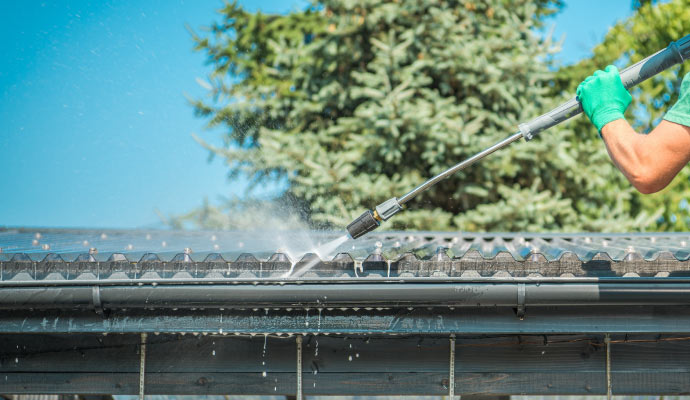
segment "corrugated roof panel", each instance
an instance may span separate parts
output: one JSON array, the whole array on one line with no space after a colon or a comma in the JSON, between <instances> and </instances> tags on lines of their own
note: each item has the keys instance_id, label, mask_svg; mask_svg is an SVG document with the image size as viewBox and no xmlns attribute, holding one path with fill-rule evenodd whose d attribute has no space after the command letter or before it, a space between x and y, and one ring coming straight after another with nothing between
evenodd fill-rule
<instances>
[{"instance_id":1,"label":"corrugated roof panel","mask_svg":"<svg viewBox=\"0 0 690 400\"><path fill-rule=\"evenodd\" d=\"M73 279L84 277L132 279L203 278L237 278L382 277L445 277L614 276L679 276L688 274L688 266L690 234L684 233L634 234L479 234L444 232L380 232L334 246L322 246L342 235L336 232L236 232L44 229L2 229L0 233L0 280L45 279Z\"/></svg>"}]
</instances>

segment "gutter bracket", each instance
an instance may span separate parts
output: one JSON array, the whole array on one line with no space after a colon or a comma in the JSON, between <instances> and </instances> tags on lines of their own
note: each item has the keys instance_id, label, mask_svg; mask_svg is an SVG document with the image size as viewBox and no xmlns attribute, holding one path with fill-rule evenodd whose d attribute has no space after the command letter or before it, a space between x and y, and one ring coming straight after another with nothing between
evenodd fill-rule
<instances>
[{"instance_id":1,"label":"gutter bracket","mask_svg":"<svg viewBox=\"0 0 690 400\"><path fill-rule=\"evenodd\" d=\"M106 317L104 307L103 309L100 293L100 286L96 285L92 286L92 301L95 313L104 318Z\"/></svg>"},{"instance_id":2,"label":"gutter bracket","mask_svg":"<svg viewBox=\"0 0 690 400\"><path fill-rule=\"evenodd\" d=\"M526 291L525 283L517 283L517 305L516 312L517 316L520 320L524 320L525 316Z\"/></svg>"}]
</instances>

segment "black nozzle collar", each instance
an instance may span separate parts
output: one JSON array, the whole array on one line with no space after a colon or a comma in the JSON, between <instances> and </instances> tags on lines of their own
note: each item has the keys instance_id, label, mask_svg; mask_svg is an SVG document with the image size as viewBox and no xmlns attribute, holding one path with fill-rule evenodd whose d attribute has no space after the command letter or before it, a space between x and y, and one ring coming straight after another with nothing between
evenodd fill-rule
<instances>
[{"instance_id":1,"label":"black nozzle collar","mask_svg":"<svg viewBox=\"0 0 690 400\"><path fill-rule=\"evenodd\" d=\"M367 210L361 215L347 226L347 230L350 235L353 239L356 239L371 231L372 231L378 227L380 223L375 217L373 212L371 210Z\"/></svg>"}]
</instances>

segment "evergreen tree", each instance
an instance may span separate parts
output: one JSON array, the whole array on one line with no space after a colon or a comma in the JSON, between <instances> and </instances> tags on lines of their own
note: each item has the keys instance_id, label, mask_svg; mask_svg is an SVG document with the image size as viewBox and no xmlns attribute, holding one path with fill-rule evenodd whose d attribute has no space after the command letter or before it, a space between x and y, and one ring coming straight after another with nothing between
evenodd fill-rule
<instances>
[{"instance_id":1,"label":"evergreen tree","mask_svg":"<svg viewBox=\"0 0 690 400\"><path fill-rule=\"evenodd\" d=\"M222 149L203 144L228 161L230 176L247 175L255 185L287 184L287 191L276 201L295 204L312 225L342 227L364 210L393 196L401 195L429 177L517 131L517 124L539 115L565 99L567 90L594 70L570 69L554 77L549 59L558 47L537 33L548 16L558 10L560 2L548 0L486 1L455 0L423 2L412 0L324 0L305 11L279 16L247 13L233 2L220 11L222 20L206 34L195 36L198 50L205 52L212 67L210 98L193 103L198 114L208 118L210 126L227 126L227 139ZM601 144L591 135L583 135L583 119L567 128L555 128L530 143L521 141L437 185L410 203L409 208L386 224L386 228L401 229L522 231L629 230L647 227L650 220L639 198L611 164ZM191 220L218 227L207 218L214 213L201 210L186 216ZM224 220L222 227L235 228L235 220ZM232 210L244 207L234 203Z\"/></svg>"}]
</instances>

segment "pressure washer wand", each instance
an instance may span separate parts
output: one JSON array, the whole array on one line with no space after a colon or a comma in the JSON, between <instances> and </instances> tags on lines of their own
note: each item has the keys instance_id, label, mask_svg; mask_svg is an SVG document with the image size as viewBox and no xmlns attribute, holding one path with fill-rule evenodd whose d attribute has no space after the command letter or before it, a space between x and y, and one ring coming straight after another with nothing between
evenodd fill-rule
<instances>
[{"instance_id":1,"label":"pressure washer wand","mask_svg":"<svg viewBox=\"0 0 690 400\"><path fill-rule=\"evenodd\" d=\"M526 123L519 124L518 132L442 172L418 186L406 194L399 198L394 197L365 212L346 227L351 238L355 239L377 228L381 222L386 221L403 209L403 205L434 185L459 171L464 169L494 152L524 137L527 142L532 139L541 132L581 113L582 109L580 102L575 97L550 111ZM629 89L644 81L677 64L681 64L690 57L690 34L677 41L672 42L664 49L626 68L620 72L621 79L625 87Z\"/></svg>"}]
</instances>

